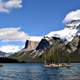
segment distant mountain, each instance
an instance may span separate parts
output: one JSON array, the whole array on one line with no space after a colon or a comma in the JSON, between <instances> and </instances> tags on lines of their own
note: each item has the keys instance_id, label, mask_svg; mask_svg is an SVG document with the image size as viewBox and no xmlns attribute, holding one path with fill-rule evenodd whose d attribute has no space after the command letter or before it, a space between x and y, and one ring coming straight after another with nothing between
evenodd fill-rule
<instances>
[{"instance_id":1,"label":"distant mountain","mask_svg":"<svg viewBox=\"0 0 80 80\"><path fill-rule=\"evenodd\" d=\"M7 53L0 51L0 57L4 57L8 56L8 53Z\"/></svg>"}]
</instances>

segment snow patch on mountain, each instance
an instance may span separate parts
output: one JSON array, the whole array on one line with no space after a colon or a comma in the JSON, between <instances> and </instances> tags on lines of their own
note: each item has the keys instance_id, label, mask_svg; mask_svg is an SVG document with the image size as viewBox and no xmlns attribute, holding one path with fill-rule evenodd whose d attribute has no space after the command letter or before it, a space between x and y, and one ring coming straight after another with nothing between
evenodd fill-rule
<instances>
[{"instance_id":1,"label":"snow patch on mountain","mask_svg":"<svg viewBox=\"0 0 80 80\"><path fill-rule=\"evenodd\" d=\"M66 42L64 43L68 42L72 41L72 40L77 33L78 31L78 29L65 28L63 30L50 32L48 35L45 36L52 37L57 37L63 40L64 41Z\"/></svg>"},{"instance_id":2,"label":"snow patch on mountain","mask_svg":"<svg viewBox=\"0 0 80 80\"><path fill-rule=\"evenodd\" d=\"M78 10L71 11L66 15L63 21L64 24L65 22L65 24L70 22L74 20L77 20L75 21L80 20L80 9L76 9Z\"/></svg>"}]
</instances>

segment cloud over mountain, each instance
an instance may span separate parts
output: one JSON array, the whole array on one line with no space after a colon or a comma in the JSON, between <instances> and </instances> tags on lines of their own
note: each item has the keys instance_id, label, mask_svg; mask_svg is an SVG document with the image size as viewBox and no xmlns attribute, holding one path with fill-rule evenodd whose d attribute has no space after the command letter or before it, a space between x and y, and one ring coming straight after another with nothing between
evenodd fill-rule
<instances>
[{"instance_id":1,"label":"cloud over mountain","mask_svg":"<svg viewBox=\"0 0 80 80\"><path fill-rule=\"evenodd\" d=\"M68 23L74 20L80 20L80 9L77 9L79 10L72 11L67 14L63 21L64 23Z\"/></svg>"},{"instance_id":2,"label":"cloud over mountain","mask_svg":"<svg viewBox=\"0 0 80 80\"><path fill-rule=\"evenodd\" d=\"M22 7L22 0L5 0L7 1L0 0L0 12L3 12L8 13L13 9L18 9Z\"/></svg>"},{"instance_id":3,"label":"cloud over mountain","mask_svg":"<svg viewBox=\"0 0 80 80\"><path fill-rule=\"evenodd\" d=\"M24 32L20 30L22 28L19 27L15 28L11 27L13 28L0 28L0 41L19 41L24 42L29 36Z\"/></svg>"}]
</instances>

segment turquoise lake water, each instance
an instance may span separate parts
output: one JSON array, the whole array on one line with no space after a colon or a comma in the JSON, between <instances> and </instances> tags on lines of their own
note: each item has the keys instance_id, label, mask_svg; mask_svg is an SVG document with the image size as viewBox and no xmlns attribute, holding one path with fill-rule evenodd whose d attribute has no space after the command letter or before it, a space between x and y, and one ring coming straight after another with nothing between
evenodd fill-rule
<instances>
[{"instance_id":1,"label":"turquoise lake water","mask_svg":"<svg viewBox=\"0 0 80 80\"><path fill-rule=\"evenodd\" d=\"M23 64L25 63L17 64L18 63L13 64L9 63L11 64L3 64L3 67L0 67L0 80L80 80L80 63L72 63L72 67L68 68L46 68L42 65L44 64Z\"/></svg>"}]
</instances>

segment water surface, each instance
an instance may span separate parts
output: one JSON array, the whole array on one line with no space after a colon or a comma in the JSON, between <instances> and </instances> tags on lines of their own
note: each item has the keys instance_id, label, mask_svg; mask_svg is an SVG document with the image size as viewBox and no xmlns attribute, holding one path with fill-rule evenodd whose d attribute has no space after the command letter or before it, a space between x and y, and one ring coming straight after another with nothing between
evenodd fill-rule
<instances>
[{"instance_id":1,"label":"water surface","mask_svg":"<svg viewBox=\"0 0 80 80\"><path fill-rule=\"evenodd\" d=\"M68 68L44 68L43 64L27 64L21 63L23 64L16 64L18 63L13 64L9 63L11 64L3 64L3 67L0 67L0 80L80 80L80 63L72 63L72 67Z\"/></svg>"}]
</instances>

